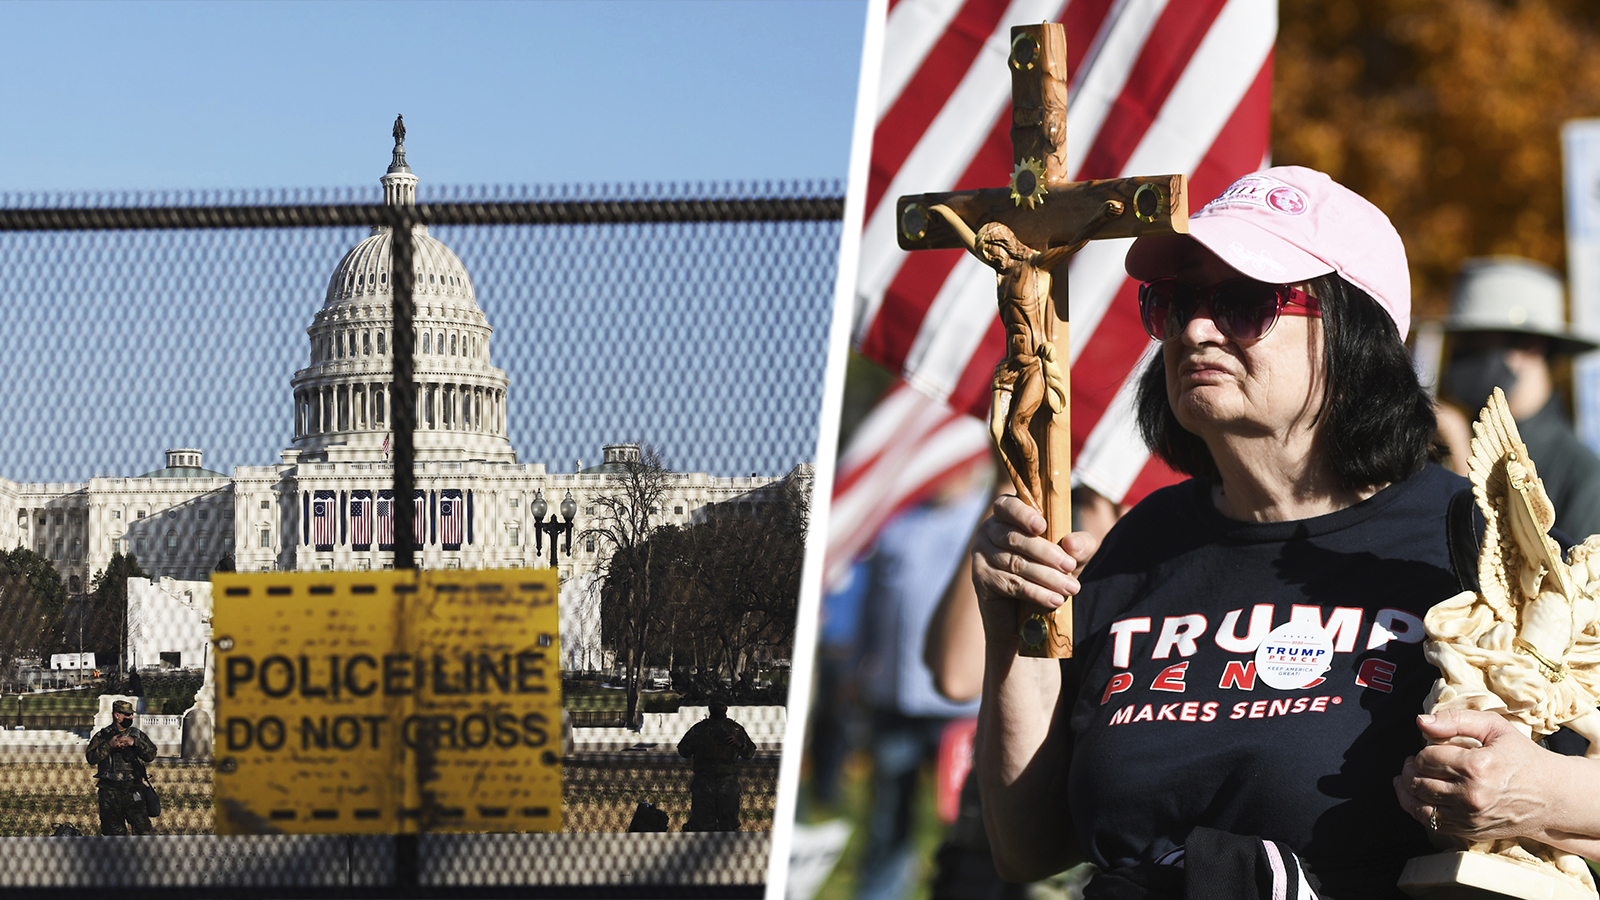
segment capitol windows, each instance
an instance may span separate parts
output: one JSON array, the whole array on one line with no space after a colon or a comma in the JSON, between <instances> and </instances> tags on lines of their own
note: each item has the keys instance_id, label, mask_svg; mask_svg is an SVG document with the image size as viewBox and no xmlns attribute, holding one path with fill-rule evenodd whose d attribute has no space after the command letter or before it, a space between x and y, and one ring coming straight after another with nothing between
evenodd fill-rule
<instances>
[{"instance_id":1,"label":"capitol windows","mask_svg":"<svg viewBox=\"0 0 1600 900\"><path fill-rule=\"evenodd\" d=\"M224 536L222 539L222 549L226 552L232 552L234 540L232 536Z\"/></svg>"},{"instance_id":2,"label":"capitol windows","mask_svg":"<svg viewBox=\"0 0 1600 900\"><path fill-rule=\"evenodd\" d=\"M137 510L137 518L142 519L146 518L147 514L146 510Z\"/></svg>"},{"instance_id":3,"label":"capitol windows","mask_svg":"<svg viewBox=\"0 0 1600 900\"><path fill-rule=\"evenodd\" d=\"M196 551L203 553L207 551L209 542L207 534L203 533L196 537Z\"/></svg>"},{"instance_id":4,"label":"capitol windows","mask_svg":"<svg viewBox=\"0 0 1600 900\"><path fill-rule=\"evenodd\" d=\"M586 552L594 553L596 549L596 541L594 535L586 536L584 547Z\"/></svg>"},{"instance_id":5,"label":"capitol windows","mask_svg":"<svg viewBox=\"0 0 1600 900\"><path fill-rule=\"evenodd\" d=\"M450 334L450 355L456 355L457 343L457 338L455 334Z\"/></svg>"},{"instance_id":6,"label":"capitol windows","mask_svg":"<svg viewBox=\"0 0 1600 900\"><path fill-rule=\"evenodd\" d=\"M199 520L207 520L209 512L207 509L202 508L198 509L196 515Z\"/></svg>"},{"instance_id":7,"label":"capitol windows","mask_svg":"<svg viewBox=\"0 0 1600 900\"><path fill-rule=\"evenodd\" d=\"M177 552L179 544L179 538L176 530L168 530L166 537L166 550L169 554L173 554Z\"/></svg>"},{"instance_id":8,"label":"capitol windows","mask_svg":"<svg viewBox=\"0 0 1600 900\"><path fill-rule=\"evenodd\" d=\"M259 548L270 548L271 544L271 538L270 529L264 528L259 530Z\"/></svg>"},{"instance_id":9,"label":"capitol windows","mask_svg":"<svg viewBox=\"0 0 1600 900\"><path fill-rule=\"evenodd\" d=\"M422 353L426 354L431 353L431 333L424 333L422 336Z\"/></svg>"},{"instance_id":10,"label":"capitol windows","mask_svg":"<svg viewBox=\"0 0 1600 900\"><path fill-rule=\"evenodd\" d=\"M138 537L135 542L135 551L136 555L144 555L146 548L146 543L144 537Z\"/></svg>"},{"instance_id":11,"label":"capitol windows","mask_svg":"<svg viewBox=\"0 0 1600 900\"><path fill-rule=\"evenodd\" d=\"M385 352L385 333L381 330L377 332L376 339L376 347L378 355L383 355Z\"/></svg>"},{"instance_id":12,"label":"capitol windows","mask_svg":"<svg viewBox=\"0 0 1600 900\"><path fill-rule=\"evenodd\" d=\"M674 508L674 514L678 516L684 515L685 508L681 505L675 505Z\"/></svg>"},{"instance_id":13,"label":"capitol windows","mask_svg":"<svg viewBox=\"0 0 1600 900\"><path fill-rule=\"evenodd\" d=\"M512 546L519 546L520 533L518 527L512 526L508 529L509 545Z\"/></svg>"},{"instance_id":14,"label":"capitol windows","mask_svg":"<svg viewBox=\"0 0 1600 900\"><path fill-rule=\"evenodd\" d=\"M369 356L372 355L372 341L370 332L363 333L363 355Z\"/></svg>"},{"instance_id":15,"label":"capitol windows","mask_svg":"<svg viewBox=\"0 0 1600 900\"><path fill-rule=\"evenodd\" d=\"M510 508L514 509L518 508L520 500L519 496L515 495L510 496L508 501Z\"/></svg>"},{"instance_id":16,"label":"capitol windows","mask_svg":"<svg viewBox=\"0 0 1600 900\"><path fill-rule=\"evenodd\" d=\"M54 544L52 558L59 559L63 558L63 541L58 539Z\"/></svg>"},{"instance_id":17,"label":"capitol windows","mask_svg":"<svg viewBox=\"0 0 1600 900\"><path fill-rule=\"evenodd\" d=\"M442 332L436 334L436 339L437 352L442 355L445 351L445 346L444 335Z\"/></svg>"},{"instance_id":18,"label":"capitol windows","mask_svg":"<svg viewBox=\"0 0 1600 900\"><path fill-rule=\"evenodd\" d=\"M115 520L120 520L122 517L122 510L112 510L112 518Z\"/></svg>"}]
</instances>

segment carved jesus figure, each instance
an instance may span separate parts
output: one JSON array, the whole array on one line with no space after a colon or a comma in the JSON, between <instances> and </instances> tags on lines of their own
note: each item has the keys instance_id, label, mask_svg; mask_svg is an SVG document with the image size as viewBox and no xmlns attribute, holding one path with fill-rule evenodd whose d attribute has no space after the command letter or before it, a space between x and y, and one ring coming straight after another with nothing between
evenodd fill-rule
<instances>
[{"instance_id":1,"label":"carved jesus figure","mask_svg":"<svg viewBox=\"0 0 1600 900\"><path fill-rule=\"evenodd\" d=\"M990 431L1022 500L1042 511L1045 491L1039 464L1039 448L1031 432L1032 420L1046 402L1054 414L1066 409L1066 387L1048 330L1051 270L1076 249L1072 244L1037 251L1020 241L1008 227L995 221L982 225L976 233L948 208L941 205L932 208L953 226L968 250L996 272L999 313L1006 332L1007 356L995 369Z\"/></svg>"}]
</instances>

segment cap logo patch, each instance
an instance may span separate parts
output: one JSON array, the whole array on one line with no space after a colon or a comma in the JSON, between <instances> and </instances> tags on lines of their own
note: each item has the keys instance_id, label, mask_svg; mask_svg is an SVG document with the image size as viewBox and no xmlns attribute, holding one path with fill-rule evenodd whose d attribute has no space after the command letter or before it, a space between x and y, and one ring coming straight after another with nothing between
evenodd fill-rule
<instances>
[{"instance_id":1,"label":"cap logo patch","mask_svg":"<svg viewBox=\"0 0 1600 900\"><path fill-rule=\"evenodd\" d=\"M1296 188L1285 186L1273 190L1268 193L1266 200L1269 206L1281 212L1292 215L1299 215L1305 212L1307 205L1306 198Z\"/></svg>"},{"instance_id":2,"label":"cap logo patch","mask_svg":"<svg viewBox=\"0 0 1600 900\"><path fill-rule=\"evenodd\" d=\"M1275 178L1260 174L1242 177L1191 218L1198 218L1232 208L1249 208L1262 209L1289 215L1299 215L1304 213L1308 207L1307 198L1300 190Z\"/></svg>"}]
</instances>

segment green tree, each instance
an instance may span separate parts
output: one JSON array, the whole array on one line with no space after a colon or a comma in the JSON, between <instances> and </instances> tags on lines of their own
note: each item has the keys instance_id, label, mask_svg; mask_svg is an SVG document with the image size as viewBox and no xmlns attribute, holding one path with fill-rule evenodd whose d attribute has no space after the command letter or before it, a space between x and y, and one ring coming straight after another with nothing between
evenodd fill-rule
<instances>
[{"instance_id":1,"label":"green tree","mask_svg":"<svg viewBox=\"0 0 1600 900\"><path fill-rule=\"evenodd\" d=\"M0 551L0 621L6 624L0 631L0 672L13 673L19 660L34 658L42 660L57 644L66 600L66 590L59 575L48 559L23 546L10 551Z\"/></svg>"},{"instance_id":2,"label":"green tree","mask_svg":"<svg viewBox=\"0 0 1600 900\"><path fill-rule=\"evenodd\" d=\"M127 580L132 577L150 577L140 567L135 555L118 553L113 554L105 569L97 571L92 578L84 627L84 648L95 652L101 665L106 665L112 658L121 663L127 615Z\"/></svg>"}]
</instances>

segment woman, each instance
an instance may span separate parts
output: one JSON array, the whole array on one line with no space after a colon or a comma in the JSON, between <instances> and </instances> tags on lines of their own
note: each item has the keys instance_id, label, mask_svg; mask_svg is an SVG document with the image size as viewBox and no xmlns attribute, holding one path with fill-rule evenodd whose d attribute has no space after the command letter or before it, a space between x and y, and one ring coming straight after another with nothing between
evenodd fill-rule
<instances>
[{"instance_id":1,"label":"woman","mask_svg":"<svg viewBox=\"0 0 1600 900\"><path fill-rule=\"evenodd\" d=\"M1191 218L1191 234L1141 238L1130 251L1126 268L1139 280L1143 324L1161 346L1141 378L1139 424L1152 451L1193 480L1154 493L1116 525L1079 581L1076 562L1094 552L1092 538L1079 532L1054 545L1043 538L1043 517L1011 496L999 500L975 541L972 573L987 636L978 764L990 837L1000 871L1012 880L1040 877L1085 856L1101 869L1087 897L1182 896L1184 881L1238 878L1222 895L1252 894L1253 854L1293 878L1305 870L1326 898L1391 897L1405 860L1436 851L1423 824L1435 810L1402 807L1396 775L1423 746L1416 717L1437 673L1421 656L1422 617L1433 604L1460 590L1449 561L1444 512L1465 481L1429 462L1435 418L1402 344L1409 322L1409 280L1402 243L1386 217L1368 202L1317 172L1288 166L1246 176ZM1080 591L1074 606L1075 657L1060 664L1016 657L1017 604L1053 608ZM1431 749L1410 763L1413 782L1434 772ZM1441 812L1439 831L1459 824Z\"/></svg>"}]
</instances>

